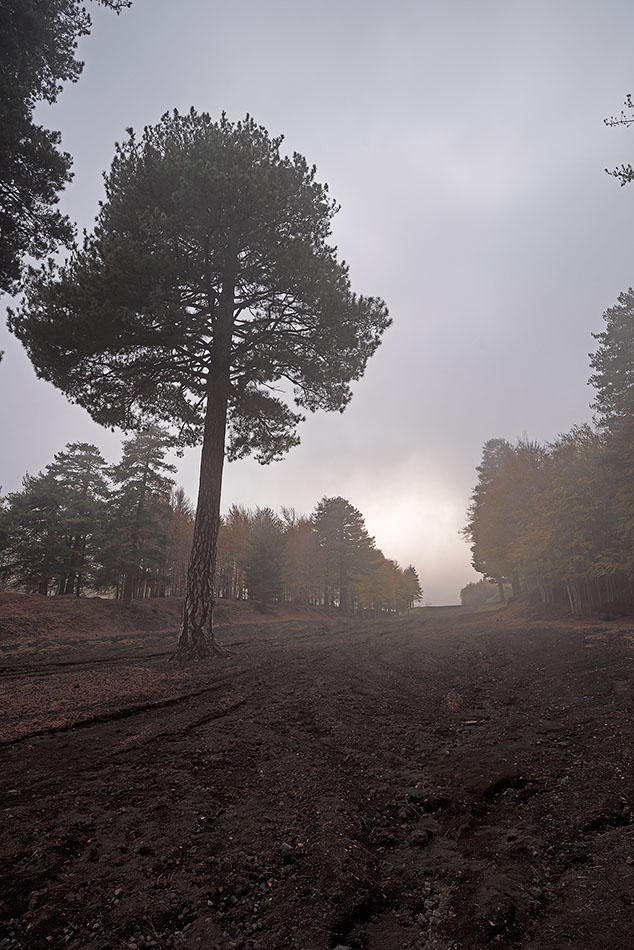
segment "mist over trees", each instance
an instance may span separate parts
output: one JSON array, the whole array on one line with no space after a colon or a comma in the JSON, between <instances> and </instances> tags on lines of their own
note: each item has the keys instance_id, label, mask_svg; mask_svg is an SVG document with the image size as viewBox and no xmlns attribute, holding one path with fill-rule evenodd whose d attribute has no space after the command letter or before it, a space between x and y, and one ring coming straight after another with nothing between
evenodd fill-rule
<instances>
[{"instance_id":1,"label":"mist over trees","mask_svg":"<svg viewBox=\"0 0 634 950\"><path fill-rule=\"evenodd\" d=\"M511 585L503 585L501 592L496 582L490 579L484 578L477 582L470 582L461 589L460 594L460 600L462 605L467 607L476 608L498 604L507 600L512 594Z\"/></svg>"},{"instance_id":2,"label":"mist over trees","mask_svg":"<svg viewBox=\"0 0 634 950\"><path fill-rule=\"evenodd\" d=\"M588 425L576 426L545 447L522 438L513 445L503 439L492 439L485 443L463 535L471 544L473 568L484 576L484 582L469 585L460 592L464 604L486 598L482 583L492 582L498 586L501 601L505 599L504 583L511 583L513 596L523 592L531 599L547 603L567 601L573 614L602 609L607 616L615 610L631 611L634 606L634 290L630 288L618 296L617 303L603 314L605 328L592 336L599 343L589 362L594 372L588 383L595 388L596 429ZM634 122L634 100L627 94L621 114L604 119L605 125L630 127ZM605 171L625 185L634 181L634 169L630 163Z\"/></svg>"},{"instance_id":3,"label":"mist over trees","mask_svg":"<svg viewBox=\"0 0 634 950\"><path fill-rule=\"evenodd\" d=\"M151 426L123 440L121 461L109 466L94 445L71 443L38 476L25 475L22 490L0 499L0 588L52 595L106 594L129 604L135 598L183 596L194 533L194 510L181 488L174 487L173 467L164 460L173 440L161 427ZM406 611L423 597L417 571L411 565L404 569L383 555L367 532L362 514L343 498L322 498L310 517L284 507L279 514L267 507L252 509L234 504L221 520L216 570L211 582L214 598L251 599L263 604L287 603L336 607L344 614L373 616Z\"/></svg>"},{"instance_id":4,"label":"mist over trees","mask_svg":"<svg viewBox=\"0 0 634 950\"><path fill-rule=\"evenodd\" d=\"M525 593L532 599L547 603L567 602L574 614L592 610L632 609L634 602L634 293L630 288L604 313L605 330L593 335L599 344L590 361L595 372L589 380L596 390L597 428L582 424L545 446L522 439L513 444L497 438L485 443L464 534L471 544L473 568L498 585L511 582L514 594Z\"/></svg>"},{"instance_id":5,"label":"mist over trees","mask_svg":"<svg viewBox=\"0 0 634 950\"><path fill-rule=\"evenodd\" d=\"M233 505L222 520L218 542L218 557L215 584L217 595L256 599L264 603L287 602L304 605L337 607L345 615L377 616L383 613L404 612L418 602L423 595L416 569L410 565L403 570L395 561L387 559L368 534L362 514L343 498L322 498L310 517L297 514L293 509L283 508L279 515L269 508L249 509Z\"/></svg>"}]
</instances>

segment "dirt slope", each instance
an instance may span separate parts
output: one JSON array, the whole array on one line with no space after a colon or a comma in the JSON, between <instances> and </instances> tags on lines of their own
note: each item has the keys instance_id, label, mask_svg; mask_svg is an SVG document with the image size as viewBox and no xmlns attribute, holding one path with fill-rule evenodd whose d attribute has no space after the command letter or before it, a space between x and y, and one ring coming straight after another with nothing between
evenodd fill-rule
<instances>
[{"instance_id":1,"label":"dirt slope","mask_svg":"<svg viewBox=\"0 0 634 950\"><path fill-rule=\"evenodd\" d=\"M320 616L232 624L220 633L233 655L189 671L167 664L174 638L149 621L137 632L87 624L84 636L46 635L36 650L37 630L17 636L8 629L5 612L3 675L0 865L5 883L0 896L0 948L191 948L433 950L494 947L551 950L566 948L630 950L634 928L633 752L634 628L628 625L521 622L506 612L466 616L459 611L423 610L393 622L343 622Z\"/></svg>"}]
</instances>

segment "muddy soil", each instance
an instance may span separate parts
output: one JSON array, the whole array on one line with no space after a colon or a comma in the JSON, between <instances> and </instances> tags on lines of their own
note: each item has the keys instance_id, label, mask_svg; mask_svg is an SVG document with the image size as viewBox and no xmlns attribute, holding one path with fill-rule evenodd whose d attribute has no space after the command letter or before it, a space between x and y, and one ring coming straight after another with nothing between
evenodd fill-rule
<instances>
[{"instance_id":1,"label":"muddy soil","mask_svg":"<svg viewBox=\"0 0 634 950\"><path fill-rule=\"evenodd\" d=\"M81 605L81 625L17 622L24 606L1 602L0 791L0 948L183 948L273 950L457 950L492 947L528 950L629 950L634 944L634 771L633 767L634 625L520 618L508 610L477 614L431 607L394 620L345 621L318 615L239 617L218 632L232 655L186 670L168 662L174 641L165 616L140 606L128 630L112 622L110 607Z\"/></svg>"}]
</instances>

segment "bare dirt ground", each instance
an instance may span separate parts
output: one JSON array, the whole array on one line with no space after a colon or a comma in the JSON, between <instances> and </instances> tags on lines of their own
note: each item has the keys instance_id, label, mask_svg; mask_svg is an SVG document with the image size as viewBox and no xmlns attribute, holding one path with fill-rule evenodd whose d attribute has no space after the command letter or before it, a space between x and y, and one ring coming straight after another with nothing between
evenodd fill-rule
<instances>
[{"instance_id":1,"label":"bare dirt ground","mask_svg":"<svg viewBox=\"0 0 634 950\"><path fill-rule=\"evenodd\" d=\"M12 948L224 948L271 950L521 948L525 950L629 950L634 944L634 772L633 768L634 624L519 617L512 609L470 615L451 608L423 609L396 620L346 621L314 612L283 613L227 604L219 637L233 655L187 670L169 663L180 604L166 601L138 604L126 613L116 603L0 596L0 869L0 948Z\"/></svg>"}]
</instances>

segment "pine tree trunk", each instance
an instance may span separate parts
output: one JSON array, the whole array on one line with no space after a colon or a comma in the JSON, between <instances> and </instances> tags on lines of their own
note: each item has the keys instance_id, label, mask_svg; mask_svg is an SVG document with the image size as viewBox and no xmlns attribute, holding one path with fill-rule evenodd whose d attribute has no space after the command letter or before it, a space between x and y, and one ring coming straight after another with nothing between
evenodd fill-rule
<instances>
[{"instance_id":1,"label":"pine tree trunk","mask_svg":"<svg viewBox=\"0 0 634 950\"><path fill-rule=\"evenodd\" d=\"M350 606L350 595L347 571L345 566L341 564L340 573L340 603L339 608L342 613L348 615L351 613Z\"/></svg>"},{"instance_id":2,"label":"pine tree trunk","mask_svg":"<svg viewBox=\"0 0 634 950\"><path fill-rule=\"evenodd\" d=\"M79 598L83 584L83 575L85 564L86 540L86 536L82 536L80 539L79 550L79 559L76 573L74 589L72 592Z\"/></svg>"},{"instance_id":3,"label":"pine tree trunk","mask_svg":"<svg viewBox=\"0 0 634 950\"><path fill-rule=\"evenodd\" d=\"M220 508L230 376L234 288L232 280L225 285L219 304L213 344L211 366L207 384L207 402L202 449L198 499L192 548L188 570L183 620L177 654L181 658L204 658L219 651L215 643L213 628L214 586L220 518Z\"/></svg>"},{"instance_id":4,"label":"pine tree trunk","mask_svg":"<svg viewBox=\"0 0 634 950\"><path fill-rule=\"evenodd\" d=\"M40 575L38 585L38 594L47 596L51 579L51 564L55 541L53 534L49 526L47 530L44 555L40 571Z\"/></svg>"},{"instance_id":5,"label":"pine tree trunk","mask_svg":"<svg viewBox=\"0 0 634 950\"><path fill-rule=\"evenodd\" d=\"M123 603L126 607L130 607L132 603L136 579L136 568L133 566L127 568L124 575L122 598Z\"/></svg>"},{"instance_id":6,"label":"pine tree trunk","mask_svg":"<svg viewBox=\"0 0 634 950\"><path fill-rule=\"evenodd\" d=\"M75 593L77 573L78 573L78 554L81 544L81 537L75 536L69 548L68 568L68 572L65 579L64 588L60 593L66 595L71 595Z\"/></svg>"},{"instance_id":7,"label":"pine tree trunk","mask_svg":"<svg viewBox=\"0 0 634 950\"><path fill-rule=\"evenodd\" d=\"M498 585L499 599L500 603L505 603L506 601L503 581L500 579L497 580Z\"/></svg>"}]
</instances>

